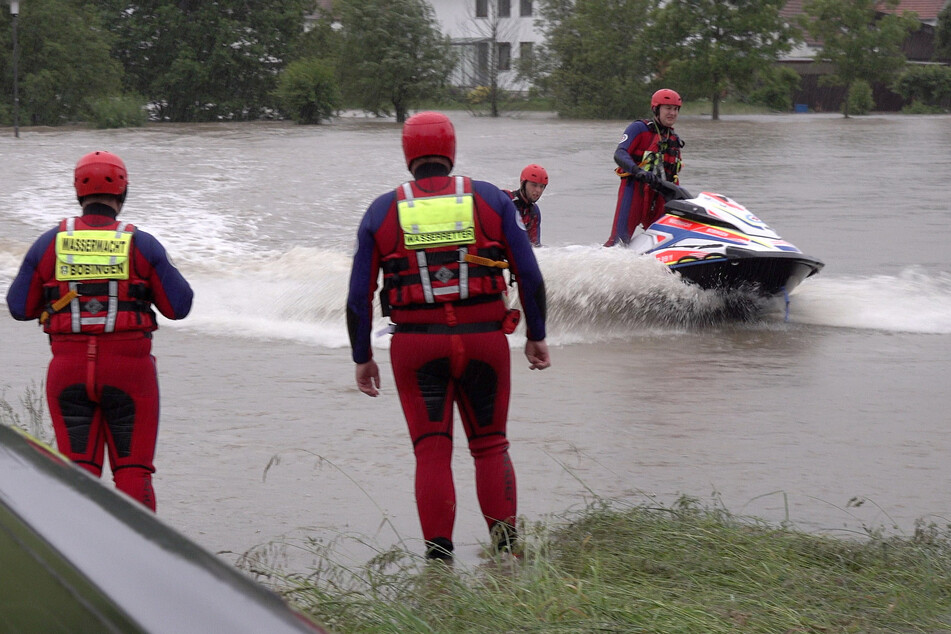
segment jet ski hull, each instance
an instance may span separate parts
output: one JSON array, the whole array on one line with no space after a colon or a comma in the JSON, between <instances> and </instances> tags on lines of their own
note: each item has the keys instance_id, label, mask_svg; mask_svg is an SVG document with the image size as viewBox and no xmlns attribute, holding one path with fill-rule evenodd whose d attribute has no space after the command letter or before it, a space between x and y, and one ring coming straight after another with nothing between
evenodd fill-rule
<instances>
[{"instance_id":1,"label":"jet ski hull","mask_svg":"<svg viewBox=\"0 0 951 634\"><path fill-rule=\"evenodd\" d=\"M744 253L737 250L725 255L713 254L702 260L683 261L669 265L670 270L674 271L687 281L706 289L748 291L767 296L779 295L792 292L804 279L819 272L824 265L821 261L802 254L782 253L767 254L757 253Z\"/></svg>"},{"instance_id":2,"label":"jet ski hull","mask_svg":"<svg viewBox=\"0 0 951 634\"><path fill-rule=\"evenodd\" d=\"M761 220L739 203L721 194L705 192L694 198L684 188L668 183L662 183L661 191L666 201L665 214L628 245L641 253L653 256L686 281L711 290L743 291L765 296L788 295L805 279L819 272L824 266L823 262L805 254L794 245L782 238Z\"/></svg>"}]
</instances>

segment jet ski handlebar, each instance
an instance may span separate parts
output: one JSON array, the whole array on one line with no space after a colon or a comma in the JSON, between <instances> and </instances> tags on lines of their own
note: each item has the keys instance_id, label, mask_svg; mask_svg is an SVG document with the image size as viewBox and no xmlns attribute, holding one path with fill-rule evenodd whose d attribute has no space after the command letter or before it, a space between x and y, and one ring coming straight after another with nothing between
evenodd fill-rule
<instances>
[{"instance_id":1,"label":"jet ski handlebar","mask_svg":"<svg viewBox=\"0 0 951 634\"><path fill-rule=\"evenodd\" d=\"M684 188L672 182L660 180L655 188L655 190L664 198L665 202L669 202L673 200L685 200L693 198L692 194Z\"/></svg>"}]
</instances>

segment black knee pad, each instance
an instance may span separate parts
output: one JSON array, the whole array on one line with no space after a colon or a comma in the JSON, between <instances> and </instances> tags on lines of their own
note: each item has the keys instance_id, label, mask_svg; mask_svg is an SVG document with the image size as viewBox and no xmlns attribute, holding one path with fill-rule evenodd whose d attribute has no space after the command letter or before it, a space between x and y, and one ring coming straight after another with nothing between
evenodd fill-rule
<instances>
[{"instance_id":1,"label":"black knee pad","mask_svg":"<svg viewBox=\"0 0 951 634\"><path fill-rule=\"evenodd\" d=\"M498 385L498 374L492 366L485 362L472 360L468 363L460 379L460 386L471 406L476 423L481 428L487 427L492 424Z\"/></svg>"},{"instance_id":2,"label":"black knee pad","mask_svg":"<svg viewBox=\"0 0 951 634\"><path fill-rule=\"evenodd\" d=\"M416 375L422 397L425 403L429 420L435 422L441 420L445 406L450 376L450 363L448 358L440 358L426 363L417 370Z\"/></svg>"},{"instance_id":3,"label":"black knee pad","mask_svg":"<svg viewBox=\"0 0 951 634\"><path fill-rule=\"evenodd\" d=\"M94 417L97 404L89 399L86 388L84 384L73 384L63 389L56 397L67 432L71 451L78 454L84 454L88 446L91 425Z\"/></svg>"},{"instance_id":4,"label":"black knee pad","mask_svg":"<svg viewBox=\"0 0 951 634\"><path fill-rule=\"evenodd\" d=\"M117 388L110 386L103 386L101 393L101 405L103 416L115 443L117 456L121 458L128 457L131 452L132 435L135 421L135 402L128 394Z\"/></svg>"}]
</instances>

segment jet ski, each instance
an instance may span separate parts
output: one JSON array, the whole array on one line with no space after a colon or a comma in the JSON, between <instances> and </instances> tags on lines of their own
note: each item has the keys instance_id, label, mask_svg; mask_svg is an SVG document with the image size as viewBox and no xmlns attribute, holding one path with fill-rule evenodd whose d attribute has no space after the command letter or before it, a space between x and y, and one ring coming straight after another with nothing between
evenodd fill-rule
<instances>
[{"instance_id":1,"label":"jet ski","mask_svg":"<svg viewBox=\"0 0 951 634\"><path fill-rule=\"evenodd\" d=\"M704 191L694 198L686 189L669 182L660 182L658 192L665 198L665 214L630 241L629 247L653 256L687 281L706 289L747 292L766 297L783 296L788 300L789 294L805 279L818 273L825 265L822 261L807 255L785 240L741 204L724 195Z\"/></svg>"}]
</instances>

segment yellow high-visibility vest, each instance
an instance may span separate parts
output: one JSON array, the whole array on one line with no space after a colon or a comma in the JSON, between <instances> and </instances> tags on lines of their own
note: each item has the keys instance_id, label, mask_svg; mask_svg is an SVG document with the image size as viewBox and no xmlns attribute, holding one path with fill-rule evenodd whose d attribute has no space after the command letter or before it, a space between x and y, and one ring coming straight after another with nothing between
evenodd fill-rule
<instances>
[{"instance_id":1,"label":"yellow high-visibility vest","mask_svg":"<svg viewBox=\"0 0 951 634\"><path fill-rule=\"evenodd\" d=\"M56 257L55 278L59 281L68 281L98 279L129 280L130 258L132 232L124 230L127 225L122 224L114 231L90 230L73 230L69 227L57 234L55 246Z\"/></svg>"},{"instance_id":2,"label":"yellow high-visibility vest","mask_svg":"<svg viewBox=\"0 0 951 634\"><path fill-rule=\"evenodd\" d=\"M473 194L464 192L464 178L456 176L456 193L451 195L414 198L410 183L406 183L401 187L406 198L397 202L398 218L403 231L405 247L411 250L469 244L475 243L474 204Z\"/></svg>"}]
</instances>

